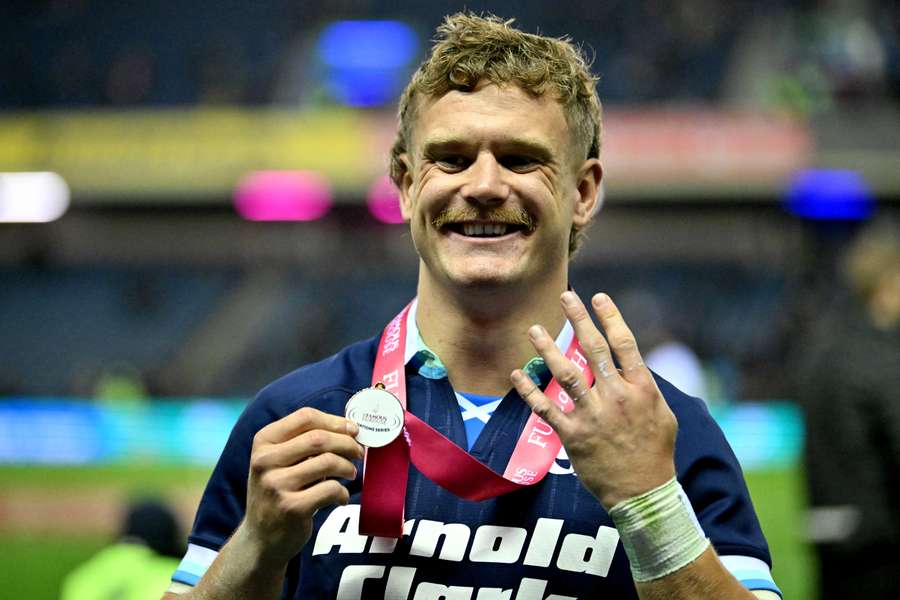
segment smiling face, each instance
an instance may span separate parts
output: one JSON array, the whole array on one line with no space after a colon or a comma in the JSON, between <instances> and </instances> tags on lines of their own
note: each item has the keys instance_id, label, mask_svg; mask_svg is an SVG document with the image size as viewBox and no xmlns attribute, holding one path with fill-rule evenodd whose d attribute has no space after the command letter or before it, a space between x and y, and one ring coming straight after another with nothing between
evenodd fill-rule
<instances>
[{"instance_id":1,"label":"smiling face","mask_svg":"<svg viewBox=\"0 0 900 600\"><path fill-rule=\"evenodd\" d=\"M595 206L601 173L598 160L572 156L572 140L561 104L548 95L534 97L514 85L481 84L472 92L453 91L419 105L408 154L402 156L406 168L400 187L404 217L409 220L413 239L423 265L420 274L421 281L452 288L465 288L566 281L569 237L572 226L585 227Z\"/></svg>"}]
</instances>

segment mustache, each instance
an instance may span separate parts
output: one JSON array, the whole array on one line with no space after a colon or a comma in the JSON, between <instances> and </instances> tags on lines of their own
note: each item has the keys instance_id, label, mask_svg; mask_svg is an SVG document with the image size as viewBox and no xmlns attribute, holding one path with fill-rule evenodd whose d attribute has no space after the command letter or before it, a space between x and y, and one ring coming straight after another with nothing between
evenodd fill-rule
<instances>
[{"instance_id":1,"label":"mustache","mask_svg":"<svg viewBox=\"0 0 900 600\"><path fill-rule=\"evenodd\" d=\"M536 225L535 220L528 212L519 207L501 207L485 210L480 210L473 207L460 207L446 208L432 219L432 224L437 230L453 223L479 221L485 221L503 223L522 227L529 233L534 231Z\"/></svg>"}]
</instances>

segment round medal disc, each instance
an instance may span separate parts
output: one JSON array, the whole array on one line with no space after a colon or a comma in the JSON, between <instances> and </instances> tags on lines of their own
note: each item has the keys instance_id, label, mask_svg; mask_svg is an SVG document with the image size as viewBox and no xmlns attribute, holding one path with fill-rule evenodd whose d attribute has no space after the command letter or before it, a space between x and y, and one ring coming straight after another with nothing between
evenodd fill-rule
<instances>
[{"instance_id":1,"label":"round medal disc","mask_svg":"<svg viewBox=\"0 0 900 600\"><path fill-rule=\"evenodd\" d=\"M359 443L367 447L376 448L385 446L397 438L402 430L404 422L404 409L395 395L382 388L376 387L370 387L359 391L348 400L345 409L345 417L357 423L359 430L356 439Z\"/></svg>"}]
</instances>

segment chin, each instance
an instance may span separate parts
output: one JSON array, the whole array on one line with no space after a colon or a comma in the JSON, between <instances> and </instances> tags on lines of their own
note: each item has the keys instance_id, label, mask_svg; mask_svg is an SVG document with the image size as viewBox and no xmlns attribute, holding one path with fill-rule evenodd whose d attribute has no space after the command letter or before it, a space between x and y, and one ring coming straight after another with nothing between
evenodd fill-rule
<instances>
[{"instance_id":1,"label":"chin","mask_svg":"<svg viewBox=\"0 0 900 600\"><path fill-rule=\"evenodd\" d=\"M516 269L491 266L483 266L476 268L472 268L448 272L447 279L452 286L473 290L484 289L495 289L517 285L523 281L523 275Z\"/></svg>"}]
</instances>

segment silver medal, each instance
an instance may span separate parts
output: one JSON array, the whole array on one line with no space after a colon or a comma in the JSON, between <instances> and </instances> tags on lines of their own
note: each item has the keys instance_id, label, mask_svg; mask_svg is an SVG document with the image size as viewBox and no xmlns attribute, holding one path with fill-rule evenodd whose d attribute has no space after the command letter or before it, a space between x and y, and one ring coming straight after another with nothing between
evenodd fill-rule
<instances>
[{"instance_id":1,"label":"silver medal","mask_svg":"<svg viewBox=\"0 0 900 600\"><path fill-rule=\"evenodd\" d=\"M386 446L399 436L403 428L404 420L404 410L398 398L379 384L375 386L361 390L352 396L348 401L345 408L345 417L359 425L359 431L355 439L365 447L376 448Z\"/></svg>"}]
</instances>

